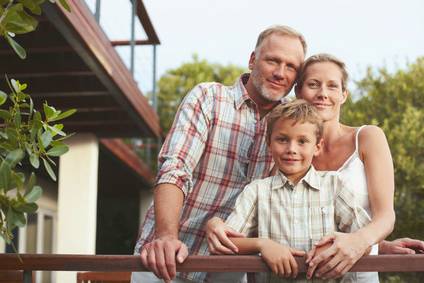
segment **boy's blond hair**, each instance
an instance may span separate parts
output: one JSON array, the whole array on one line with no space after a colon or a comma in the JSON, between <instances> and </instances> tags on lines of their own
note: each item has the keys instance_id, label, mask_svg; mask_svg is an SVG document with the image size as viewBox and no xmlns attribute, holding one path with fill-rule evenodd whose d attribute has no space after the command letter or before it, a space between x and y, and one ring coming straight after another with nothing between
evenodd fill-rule
<instances>
[{"instance_id":1,"label":"boy's blond hair","mask_svg":"<svg viewBox=\"0 0 424 283\"><path fill-rule=\"evenodd\" d=\"M317 143L321 140L323 133L323 123L322 119L316 109L306 101L302 99L297 99L292 101L278 106L273 109L270 113L267 118L267 128L266 139L268 144L270 143L273 127L277 120L281 119L280 118L293 120L297 123L303 123L307 122L312 124L316 126L315 134L317 139Z\"/></svg>"}]
</instances>

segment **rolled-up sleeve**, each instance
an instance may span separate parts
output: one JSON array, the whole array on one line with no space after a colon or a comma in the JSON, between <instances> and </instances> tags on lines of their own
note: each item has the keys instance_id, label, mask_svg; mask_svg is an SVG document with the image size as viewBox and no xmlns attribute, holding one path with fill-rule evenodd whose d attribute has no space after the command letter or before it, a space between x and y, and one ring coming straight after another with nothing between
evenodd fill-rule
<instances>
[{"instance_id":1,"label":"rolled-up sleeve","mask_svg":"<svg viewBox=\"0 0 424 283\"><path fill-rule=\"evenodd\" d=\"M199 160L203 154L208 135L208 130L212 114L211 107L212 102L207 92L207 89L202 87L202 85L198 85L189 92L180 105L173 124L158 156L159 170L155 184L169 183L174 184L182 190L185 196L190 191L193 185L192 177Z\"/></svg>"},{"instance_id":2,"label":"rolled-up sleeve","mask_svg":"<svg viewBox=\"0 0 424 283\"><path fill-rule=\"evenodd\" d=\"M258 187L254 184L257 182L253 182L245 187L238 197L236 201L234 209L227 219L226 224L233 229L244 234L248 236L256 235L258 227L258 207L257 203L258 197Z\"/></svg>"}]
</instances>

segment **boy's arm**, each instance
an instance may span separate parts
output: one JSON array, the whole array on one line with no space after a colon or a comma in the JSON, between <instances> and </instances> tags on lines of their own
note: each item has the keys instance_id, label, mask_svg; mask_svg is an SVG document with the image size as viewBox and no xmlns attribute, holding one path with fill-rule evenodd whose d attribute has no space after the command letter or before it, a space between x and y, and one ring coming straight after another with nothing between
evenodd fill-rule
<instances>
[{"instance_id":1,"label":"boy's arm","mask_svg":"<svg viewBox=\"0 0 424 283\"><path fill-rule=\"evenodd\" d=\"M252 182L245 187L238 197L233 211L227 219L225 223L220 219L216 217L209 220L206 226L206 236L208 243L209 251L214 254L233 254L238 252L237 247L233 245L229 238L230 237L250 235L254 232L257 232L257 201L258 197L257 192L257 182Z\"/></svg>"},{"instance_id":2,"label":"boy's arm","mask_svg":"<svg viewBox=\"0 0 424 283\"><path fill-rule=\"evenodd\" d=\"M298 266L294 256L304 256L306 252L294 249L276 242L270 239L264 238L229 238L237 247L239 251L239 254L253 254L260 253L263 259L272 271L274 273L279 276L290 277L297 278L298 270Z\"/></svg>"}]
</instances>

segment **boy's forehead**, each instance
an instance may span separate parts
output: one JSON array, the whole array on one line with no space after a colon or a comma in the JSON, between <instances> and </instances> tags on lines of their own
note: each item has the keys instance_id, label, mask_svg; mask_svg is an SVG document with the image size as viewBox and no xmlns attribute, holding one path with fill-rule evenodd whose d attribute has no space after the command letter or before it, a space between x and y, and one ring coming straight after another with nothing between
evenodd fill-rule
<instances>
[{"instance_id":1,"label":"boy's forehead","mask_svg":"<svg viewBox=\"0 0 424 283\"><path fill-rule=\"evenodd\" d=\"M315 124L308 121L303 121L297 120L290 118L280 117L276 122L274 128L273 126L273 130L275 130L279 129L280 131L284 129L285 133L293 133L300 134L298 133L310 134L315 136L318 129L318 125Z\"/></svg>"}]
</instances>

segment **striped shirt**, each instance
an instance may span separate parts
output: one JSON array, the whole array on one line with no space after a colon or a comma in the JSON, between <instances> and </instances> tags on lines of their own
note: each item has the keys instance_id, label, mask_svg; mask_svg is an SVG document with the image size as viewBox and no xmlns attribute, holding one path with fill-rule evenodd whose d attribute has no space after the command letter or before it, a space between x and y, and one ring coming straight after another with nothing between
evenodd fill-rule
<instances>
[{"instance_id":1,"label":"striped shirt","mask_svg":"<svg viewBox=\"0 0 424 283\"><path fill-rule=\"evenodd\" d=\"M281 172L274 176L255 181L248 185L238 197L234 210L226 221L230 227L251 237L268 238L287 246L301 250L309 251L314 243L318 241L324 236L334 231L349 232L355 231L369 223L370 218L364 209L356 204L354 192L341 182L336 172L316 172L312 165L306 175L294 187ZM257 275L257 282L287 282L273 274L262 273ZM307 282L305 275L300 274L296 282ZM348 277L355 283L355 274L351 273L346 276L345 281Z\"/></svg>"},{"instance_id":2,"label":"striped shirt","mask_svg":"<svg viewBox=\"0 0 424 283\"><path fill-rule=\"evenodd\" d=\"M185 197L180 222L179 239L187 245L190 254L206 255L209 253L205 239L204 227L207 220L214 216L226 219L231 212L238 195L246 185L254 180L269 176L270 170L273 163L265 141L266 123L266 117L261 118L258 108L248 95L243 83L247 82L248 74L244 74L233 86L226 86L216 83L202 83L195 87L184 99L178 110L174 123L167 137L159 155L159 170L156 184L168 183L175 184L183 192ZM143 225L140 238L135 248L135 253L139 253L140 247L154 238L154 209L150 207ZM200 282L204 281L206 274L201 273L180 274L180 277Z\"/></svg>"}]
</instances>

